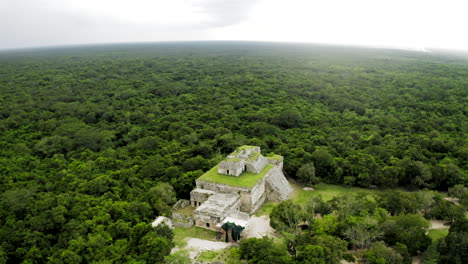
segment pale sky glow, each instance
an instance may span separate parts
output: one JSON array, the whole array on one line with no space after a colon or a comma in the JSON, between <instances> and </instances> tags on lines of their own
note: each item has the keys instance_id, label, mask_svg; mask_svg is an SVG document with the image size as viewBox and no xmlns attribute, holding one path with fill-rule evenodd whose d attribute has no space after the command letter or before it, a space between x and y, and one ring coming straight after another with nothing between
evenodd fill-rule
<instances>
[{"instance_id":1,"label":"pale sky glow","mask_svg":"<svg viewBox=\"0 0 468 264\"><path fill-rule=\"evenodd\" d=\"M127 42L141 42L191 40L236 40L302 42L408 48L438 48L468 50L468 1L463 0L295 0L102 0L0 0L0 49L78 44Z\"/></svg>"}]
</instances>

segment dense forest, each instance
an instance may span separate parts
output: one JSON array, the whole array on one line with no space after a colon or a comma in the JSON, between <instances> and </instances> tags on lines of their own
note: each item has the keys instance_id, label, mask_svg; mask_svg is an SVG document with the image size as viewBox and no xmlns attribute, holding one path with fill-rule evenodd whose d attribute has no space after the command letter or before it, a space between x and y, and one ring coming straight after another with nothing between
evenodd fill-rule
<instances>
[{"instance_id":1,"label":"dense forest","mask_svg":"<svg viewBox=\"0 0 468 264\"><path fill-rule=\"evenodd\" d=\"M151 222L158 215L169 215L171 205L179 198L187 198L194 185L194 180L237 147L244 144L261 146L263 153L275 152L284 156L285 176L309 184L321 182L376 189L401 188L408 190L424 189L446 191L451 187L461 188L468 183L468 121L468 59L450 54L310 45L237 42L188 42L175 43L91 46L0 52L0 263L160 263L173 247L173 234L166 228L152 229ZM329 237L303 238L326 244L341 243ZM393 213L392 223L418 221ZM388 220L379 217L375 206L366 211L382 224ZM290 252L316 252L316 247L288 248ZM466 232L466 224L456 222L454 229ZM375 244L376 250L388 251L384 244ZM353 211L350 216L365 217ZM395 245L401 241L391 236ZM268 246L271 241L266 240L260 242ZM426 249L430 243L422 239Z\"/></svg>"},{"instance_id":2,"label":"dense forest","mask_svg":"<svg viewBox=\"0 0 468 264\"><path fill-rule=\"evenodd\" d=\"M359 192L354 194L339 195L328 201L324 201L321 196L309 200L303 204L297 204L290 200L284 201L275 206L270 214L272 227L280 234L282 239L264 237L260 239L252 238L241 240L238 247L231 250L229 264L240 264L247 260L249 264L271 263L284 264L292 263L325 264L340 264L341 260L369 264L412 264L412 256L419 255L425 264L445 263L461 264L468 262L468 220L465 216L468 199L468 189L460 185L450 189L456 197L458 192L464 190L463 206L455 205L444 199L442 195L431 191L406 192L396 191L386 191L373 194ZM442 219L451 225L445 238L429 236L430 222L425 219Z\"/></svg>"}]
</instances>

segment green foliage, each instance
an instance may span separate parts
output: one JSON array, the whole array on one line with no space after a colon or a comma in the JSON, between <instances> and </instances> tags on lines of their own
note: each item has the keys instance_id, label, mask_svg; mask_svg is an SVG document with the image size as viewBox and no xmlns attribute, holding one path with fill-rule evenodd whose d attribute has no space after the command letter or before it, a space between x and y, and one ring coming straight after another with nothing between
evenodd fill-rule
<instances>
[{"instance_id":1,"label":"green foliage","mask_svg":"<svg viewBox=\"0 0 468 264\"><path fill-rule=\"evenodd\" d=\"M433 218L438 219L444 220L450 223L452 223L458 220L460 220L465 218L465 210L462 206L458 206L451 203L451 202L447 201L439 196L438 195L435 199L434 205L432 207L430 211L429 216Z\"/></svg>"},{"instance_id":2,"label":"green foliage","mask_svg":"<svg viewBox=\"0 0 468 264\"><path fill-rule=\"evenodd\" d=\"M190 264L191 262L189 256L189 252L185 250L179 250L169 255L164 258L164 263L171 264Z\"/></svg>"},{"instance_id":3,"label":"green foliage","mask_svg":"<svg viewBox=\"0 0 468 264\"><path fill-rule=\"evenodd\" d=\"M446 263L451 264L466 263L468 260L468 219L461 219L452 224L452 226L450 227L448 235L443 239L439 240L437 247L439 263Z\"/></svg>"},{"instance_id":4,"label":"green foliage","mask_svg":"<svg viewBox=\"0 0 468 264\"><path fill-rule=\"evenodd\" d=\"M315 245L306 245L306 246L298 248L296 259L297 263L319 264L326 264L326 255L325 250L323 247Z\"/></svg>"},{"instance_id":5,"label":"green foliage","mask_svg":"<svg viewBox=\"0 0 468 264\"><path fill-rule=\"evenodd\" d=\"M299 170L298 170L296 175L299 180L307 184L315 185L316 184L319 182L319 178L315 176L315 167L313 163L309 163L302 165Z\"/></svg>"},{"instance_id":6,"label":"green foliage","mask_svg":"<svg viewBox=\"0 0 468 264\"><path fill-rule=\"evenodd\" d=\"M274 241L273 239L266 237L260 238L262 239L252 238L244 239L240 241L239 246L241 259L246 260L248 263L257 264L255 263L262 264L272 263L279 264L283 263L286 264L291 262L291 257L289 256L285 246L284 245Z\"/></svg>"},{"instance_id":7,"label":"green foliage","mask_svg":"<svg viewBox=\"0 0 468 264\"><path fill-rule=\"evenodd\" d=\"M318 219L317 219L313 222L312 226L312 230L317 234L322 235L326 234L331 235L336 235L340 234L338 232L339 222L336 216L334 215L327 215L322 218Z\"/></svg>"},{"instance_id":8,"label":"green foliage","mask_svg":"<svg viewBox=\"0 0 468 264\"><path fill-rule=\"evenodd\" d=\"M361 249L370 247L371 242L375 241L382 236L382 232L379 228L378 223L375 219L369 218L365 218L347 228L344 233L347 239L354 245Z\"/></svg>"},{"instance_id":9,"label":"green foliage","mask_svg":"<svg viewBox=\"0 0 468 264\"><path fill-rule=\"evenodd\" d=\"M377 200L380 207L384 208L393 215L404 214L411 214L417 212L421 203L419 203L417 195L414 193L405 192L397 191L385 191L378 194Z\"/></svg>"},{"instance_id":10,"label":"green foliage","mask_svg":"<svg viewBox=\"0 0 468 264\"><path fill-rule=\"evenodd\" d=\"M322 235L312 237L308 245L303 246L299 246L297 250L298 253L296 259L298 263L317 263L336 264L340 263L340 262L343 257L346 250L346 242L338 238L332 236Z\"/></svg>"},{"instance_id":11,"label":"green foliage","mask_svg":"<svg viewBox=\"0 0 468 264\"><path fill-rule=\"evenodd\" d=\"M286 230L293 230L297 228L297 226L302 219L302 208L298 205L289 200L287 200L280 203L274 207L270 215L270 225L275 229L279 231Z\"/></svg>"},{"instance_id":12,"label":"green foliage","mask_svg":"<svg viewBox=\"0 0 468 264\"><path fill-rule=\"evenodd\" d=\"M243 263L241 259L241 253L240 249L236 247L232 247L229 251L229 254L226 263L229 264L241 264Z\"/></svg>"},{"instance_id":13,"label":"green foliage","mask_svg":"<svg viewBox=\"0 0 468 264\"><path fill-rule=\"evenodd\" d=\"M211 262L213 261L218 257L222 250L218 251L211 250L209 251L204 251L199 254L197 258L198 261Z\"/></svg>"},{"instance_id":14,"label":"green foliage","mask_svg":"<svg viewBox=\"0 0 468 264\"><path fill-rule=\"evenodd\" d=\"M423 54L404 51L263 43L179 43L75 47L52 50L11 51L0 54L0 227L1 258L13 263L106 263L144 263L149 257L148 252L154 255L154 260L161 261L171 244L167 237L156 234L149 228L135 234L137 225L151 223L157 214L168 214L174 195L170 187L151 189L161 182L171 184L178 198L187 198L195 180L239 146L246 144L262 146L262 153L277 153L285 156L284 170L289 178L299 176L298 170L305 164L314 163L316 177L325 183L346 184L355 187L347 188L319 184L315 186L327 201L342 193L355 191L356 186L378 188L406 187L445 190L458 184L465 186L467 181L466 103L468 80L466 73L467 61L459 57L440 54ZM413 198L402 195L403 206L395 206L386 197L380 205L393 214L413 212ZM349 223L339 225L325 216L334 226L318 225L318 230L335 233L341 236ZM295 199L303 204L320 193L301 191ZM428 198L427 206L416 209L431 212L433 206Z\"/></svg>"},{"instance_id":15,"label":"green foliage","mask_svg":"<svg viewBox=\"0 0 468 264\"><path fill-rule=\"evenodd\" d=\"M358 193L353 195L351 194L345 194L334 198L328 203L332 206L330 207L337 212L337 216L341 219L343 219L348 216L363 216L373 212L373 210L377 207L375 202L368 197L365 193Z\"/></svg>"},{"instance_id":16,"label":"green foliage","mask_svg":"<svg viewBox=\"0 0 468 264\"><path fill-rule=\"evenodd\" d=\"M371 247L364 253L363 257L365 261L365 263L372 264L396 264L405 263L402 256L397 252L393 249L385 246L386 245L382 242L375 242L377 243L373 243Z\"/></svg>"},{"instance_id":17,"label":"green foliage","mask_svg":"<svg viewBox=\"0 0 468 264\"><path fill-rule=\"evenodd\" d=\"M293 110L286 110L281 112L280 112L275 121L280 127L287 128L291 128L300 127L304 121L301 113L297 111Z\"/></svg>"},{"instance_id":18,"label":"green foliage","mask_svg":"<svg viewBox=\"0 0 468 264\"><path fill-rule=\"evenodd\" d=\"M448 196L458 198L461 204L466 208L468 208L468 189L466 186L459 184L449 188L448 192Z\"/></svg>"},{"instance_id":19,"label":"green foliage","mask_svg":"<svg viewBox=\"0 0 468 264\"><path fill-rule=\"evenodd\" d=\"M413 256L419 252L423 252L431 243L431 238L426 234L429 226L428 222L422 217L418 215L402 215L398 216L395 216L389 219L382 224L382 228L384 233L383 239L388 245L393 246L399 243L406 245L409 253Z\"/></svg>"}]
</instances>

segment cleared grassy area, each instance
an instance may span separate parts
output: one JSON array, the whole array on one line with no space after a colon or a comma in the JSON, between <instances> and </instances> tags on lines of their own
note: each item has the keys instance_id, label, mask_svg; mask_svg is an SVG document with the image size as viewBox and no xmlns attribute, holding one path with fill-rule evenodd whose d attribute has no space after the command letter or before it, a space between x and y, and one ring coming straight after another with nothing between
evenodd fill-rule
<instances>
[{"instance_id":1,"label":"cleared grassy area","mask_svg":"<svg viewBox=\"0 0 468 264\"><path fill-rule=\"evenodd\" d=\"M434 242L441 238L442 238L447 236L449 232L449 228L445 229L433 229L429 231L428 235L432 240Z\"/></svg>"},{"instance_id":2,"label":"cleared grassy area","mask_svg":"<svg viewBox=\"0 0 468 264\"><path fill-rule=\"evenodd\" d=\"M270 215L273 209L277 203L273 202L267 202L262 205L262 206L255 214L257 217L265 215Z\"/></svg>"},{"instance_id":3,"label":"cleared grassy area","mask_svg":"<svg viewBox=\"0 0 468 264\"><path fill-rule=\"evenodd\" d=\"M187 243L186 238L196 238L214 241L216 241L216 232L198 227L194 226L190 227L192 228L185 228L177 227L173 230L174 232L174 240L176 245L180 248L186 247Z\"/></svg>"},{"instance_id":4,"label":"cleared grassy area","mask_svg":"<svg viewBox=\"0 0 468 264\"><path fill-rule=\"evenodd\" d=\"M189 205L184 208L180 208L175 211L175 212L180 213L184 215L193 215L193 213L195 209L195 208Z\"/></svg>"},{"instance_id":5,"label":"cleared grassy area","mask_svg":"<svg viewBox=\"0 0 468 264\"><path fill-rule=\"evenodd\" d=\"M229 254L229 249L225 248L226 249L218 250L204 251L200 253L200 255L195 259L198 261L209 262L218 261L222 261L222 262L226 261L227 257Z\"/></svg>"},{"instance_id":6,"label":"cleared grassy area","mask_svg":"<svg viewBox=\"0 0 468 264\"><path fill-rule=\"evenodd\" d=\"M204 174L198 178L200 180L210 182L223 184L231 186L250 188L254 187L258 181L262 179L267 172L273 167L270 163L258 174L253 173L245 171L238 177L220 174L218 172L218 166L214 167Z\"/></svg>"},{"instance_id":7,"label":"cleared grassy area","mask_svg":"<svg viewBox=\"0 0 468 264\"><path fill-rule=\"evenodd\" d=\"M303 203L317 196L321 195L324 200L328 201L332 199L337 196L345 194L349 194L356 193L360 192L370 194L374 194L379 192L379 190L373 190L356 187L349 187L327 184L321 183L314 186L314 191L309 191L303 190L303 186L297 183L290 182L291 186L293 187L294 191L291 196L291 199L296 203Z\"/></svg>"},{"instance_id":8,"label":"cleared grassy area","mask_svg":"<svg viewBox=\"0 0 468 264\"><path fill-rule=\"evenodd\" d=\"M332 199L337 196L345 194L351 194L355 193L362 192L369 194L374 194L380 191L378 190L371 190L362 188L354 187L347 187L343 186L320 183L313 187L315 189L312 191L307 191L302 188L306 187L296 182L289 180L289 182L293 189L293 193L290 195L290 199L299 204L304 203L313 198L321 195L324 200L328 201ZM279 203L271 202L267 202L254 214L257 216L270 215L272 210Z\"/></svg>"}]
</instances>

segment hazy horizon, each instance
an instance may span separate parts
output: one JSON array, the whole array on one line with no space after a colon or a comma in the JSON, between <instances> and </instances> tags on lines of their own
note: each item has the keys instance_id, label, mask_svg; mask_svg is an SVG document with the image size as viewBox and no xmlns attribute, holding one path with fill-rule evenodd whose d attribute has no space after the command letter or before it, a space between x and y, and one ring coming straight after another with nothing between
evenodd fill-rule
<instances>
[{"instance_id":1,"label":"hazy horizon","mask_svg":"<svg viewBox=\"0 0 468 264\"><path fill-rule=\"evenodd\" d=\"M184 0L163 1L135 0L130 3L123 0L102 0L98 2L91 0L3 0L0 4L0 30L3 40L0 44L0 50L104 44L172 42L187 41L237 41L302 43L400 49L423 51L433 49L468 51L468 36L462 33L468 22L468 17L464 15L468 3L458 0L436 1L432 0L426 1L415 0L410 2L399 0L378 2L367 0L348 1L338 0L323 1L289 0Z\"/></svg>"}]
</instances>

